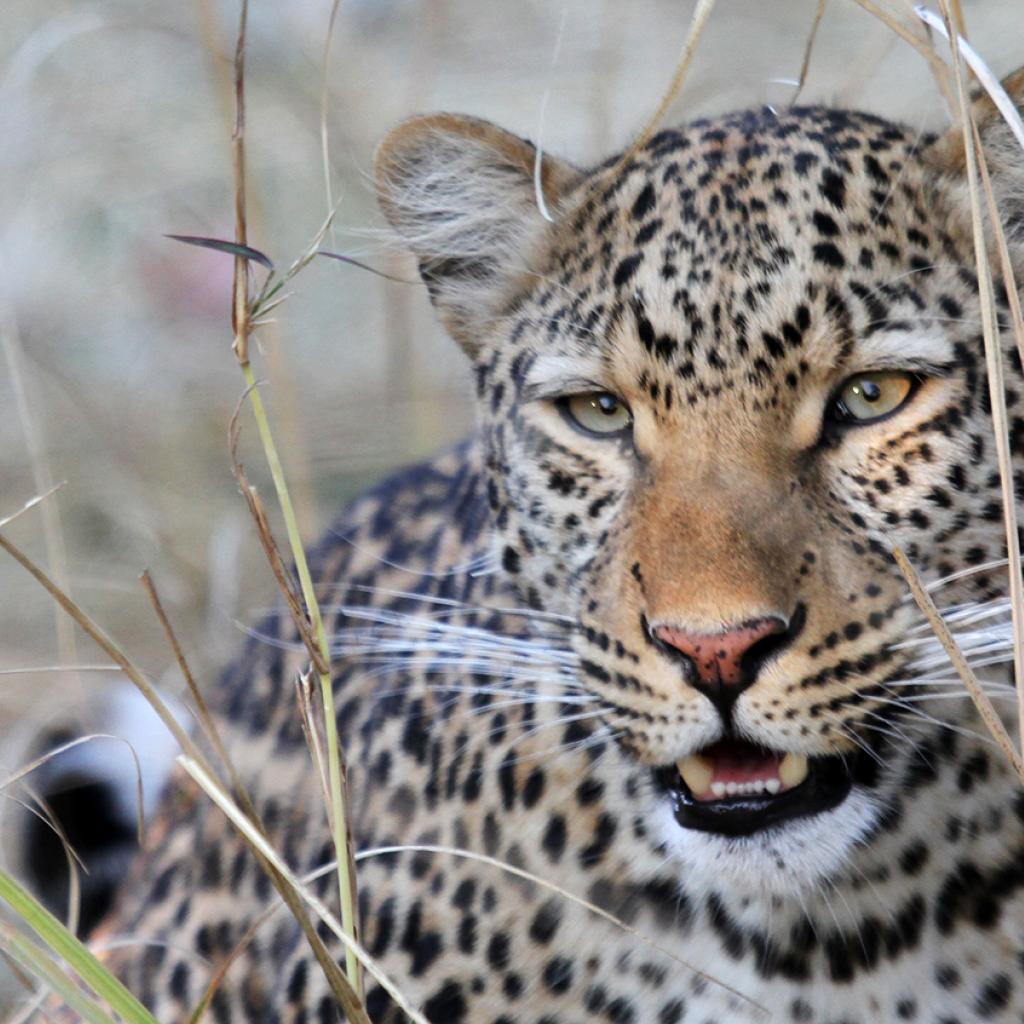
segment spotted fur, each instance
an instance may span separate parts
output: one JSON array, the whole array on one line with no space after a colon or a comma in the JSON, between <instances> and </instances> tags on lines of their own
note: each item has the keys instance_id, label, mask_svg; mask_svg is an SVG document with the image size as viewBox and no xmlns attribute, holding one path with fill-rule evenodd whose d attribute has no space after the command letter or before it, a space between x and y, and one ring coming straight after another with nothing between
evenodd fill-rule
<instances>
[{"instance_id":1,"label":"spotted fur","mask_svg":"<svg viewBox=\"0 0 1024 1024\"><path fill-rule=\"evenodd\" d=\"M439 314L474 362L480 430L460 448L383 483L345 513L314 560L334 644L339 726L349 761L362 939L435 1024L700 1024L764 1019L831 1024L908 1021L947 1024L1024 1020L1024 795L928 639L889 551L898 544L930 581L961 573L935 591L940 604L981 621L1006 601L1005 549L962 157L955 135L937 140L865 113L811 108L748 111L660 132L637 152L585 172L545 157L540 179L554 223L537 213L531 145L486 123L445 115L408 121L385 139L377 163L384 210L415 253ZM214 972L273 898L271 887L218 811L180 780L103 937L133 938L109 959L161 1021L183 1020ZM293 704L304 659L285 616L272 616L226 676L218 707L271 839L300 873L331 861L322 801ZM680 828L651 772L720 738L727 727L772 749L848 756L856 785L836 809L738 839ZM330 1022L340 1018L294 922L281 911L262 924L222 980L210 1011L215 1021ZM770 615L801 622L724 716L648 631L655 620L703 634ZM823 414L838 384L853 373L885 367L915 372L923 381L906 406L874 425L840 428ZM618 440L583 435L551 399L586 390L612 391L630 407L634 428ZM539 877L621 918L625 930L538 883L448 851L372 852L401 844L469 850ZM1012 231L1024 220L1024 162L1005 155L992 166ZM1006 334L1007 400L1017 458L1024 430L1021 364ZM371 984L367 1004L375 1023L400 1019L381 990ZM1006 666L988 666L987 685L1009 711ZM976 641L973 660L1006 662L1005 647ZM998 119L980 105L986 139L999 143ZM324 899L335 899L330 872L311 884Z\"/></svg>"}]
</instances>

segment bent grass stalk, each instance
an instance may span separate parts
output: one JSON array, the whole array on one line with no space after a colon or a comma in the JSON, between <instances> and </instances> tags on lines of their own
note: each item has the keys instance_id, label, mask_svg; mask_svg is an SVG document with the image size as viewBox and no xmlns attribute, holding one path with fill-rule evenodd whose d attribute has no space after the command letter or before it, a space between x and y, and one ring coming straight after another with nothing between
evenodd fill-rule
<instances>
[{"instance_id":1,"label":"bent grass stalk","mask_svg":"<svg viewBox=\"0 0 1024 1024\"><path fill-rule=\"evenodd\" d=\"M345 773L336 723L330 665L330 648L294 511L264 405L254 378L251 363L246 359L242 368L259 434L272 476L308 615L322 663L328 667L326 671L317 669L323 707L328 766L328 781L330 792L329 817L338 863L338 876L343 925L349 938L356 938L354 903L354 878L350 870L351 854L345 795ZM350 948L346 945L346 965L349 979L358 994L362 997L361 975L358 959Z\"/></svg>"},{"instance_id":2,"label":"bent grass stalk","mask_svg":"<svg viewBox=\"0 0 1024 1024\"><path fill-rule=\"evenodd\" d=\"M25 568L87 635L107 654L142 693L188 756L203 768L210 777L216 777L202 753L168 708L151 684L117 643L71 599L35 562L0 532L0 547ZM300 926L336 998L352 1024L369 1024L360 1000L313 927L298 895L275 868L256 850L257 859ZM128 1018L130 1024L142 1019L149 1024L153 1018ZM108 974L109 983L119 984L113 976Z\"/></svg>"},{"instance_id":3,"label":"bent grass stalk","mask_svg":"<svg viewBox=\"0 0 1024 1024\"><path fill-rule=\"evenodd\" d=\"M345 927L289 867L219 784L202 766L186 755L179 755L177 762L223 812L254 850L258 852L287 882L292 892L298 895L364 967L405 1014L416 1024L431 1024L418 1009L412 1006L396 985L366 950L350 935Z\"/></svg>"},{"instance_id":4,"label":"bent grass stalk","mask_svg":"<svg viewBox=\"0 0 1024 1024\"><path fill-rule=\"evenodd\" d=\"M322 662L317 668L323 702L330 796L328 816L338 864L338 879L342 926L345 935L346 975L360 1002L363 994L360 962L353 947L357 938L354 891L355 882L345 794L345 772L337 730L330 665L330 649L291 498L264 404L256 384L249 355L249 337L253 326L248 284L248 259L236 255L234 266L232 321L235 334L233 349L242 372L259 435L278 499L309 619ZM242 246L247 245L245 170L245 86L244 62L248 0L242 0L234 62L235 116L232 144L236 228L235 243Z\"/></svg>"}]
</instances>

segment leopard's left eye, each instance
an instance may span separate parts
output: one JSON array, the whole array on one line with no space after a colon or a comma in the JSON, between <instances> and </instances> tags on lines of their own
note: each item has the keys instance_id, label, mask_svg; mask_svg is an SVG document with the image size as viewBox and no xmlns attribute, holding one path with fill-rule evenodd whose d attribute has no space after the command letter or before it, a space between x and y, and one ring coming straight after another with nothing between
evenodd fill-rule
<instances>
[{"instance_id":1,"label":"leopard's left eye","mask_svg":"<svg viewBox=\"0 0 1024 1024\"><path fill-rule=\"evenodd\" d=\"M592 392L564 397L559 403L564 413L571 423L584 433L601 436L610 436L624 433L631 427L632 419L629 409L621 399L608 392Z\"/></svg>"},{"instance_id":2,"label":"leopard's left eye","mask_svg":"<svg viewBox=\"0 0 1024 1024\"><path fill-rule=\"evenodd\" d=\"M893 371L879 371L857 374L847 379L835 394L828 411L830 418L840 423L859 425L879 420L896 411L906 403L917 388L920 378L912 373Z\"/></svg>"}]
</instances>

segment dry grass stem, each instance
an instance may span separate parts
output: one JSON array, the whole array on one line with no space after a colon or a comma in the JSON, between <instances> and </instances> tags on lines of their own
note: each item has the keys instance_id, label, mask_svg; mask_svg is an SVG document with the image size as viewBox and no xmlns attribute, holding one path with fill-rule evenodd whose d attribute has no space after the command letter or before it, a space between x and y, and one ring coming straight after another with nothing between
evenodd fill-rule
<instances>
[{"instance_id":1,"label":"dry grass stem","mask_svg":"<svg viewBox=\"0 0 1024 1024\"><path fill-rule=\"evenodd\" d=\"M68 902L65 926L72 935L77 932L80 917L81 901L81 889L80 876L82 872L89 873L84 863L71 841L51 806L39 793L26 784L22 784L29 798L24 800L6 792L1 792L5 799L12 801L45 825L57 838L61 845L68 870Z\"/></svg>"},{"instance_id":2,"label":"dry grass stem","mask_svg":"<svg viewBox=\"0 0 1024 1024\"><path fill-rule=\"evenodd\" d=\"M993 705L950 632L937 607L932 600L916 570L901 550L894 547L891 552L897 564L906 579L915 600L942 644L975 704L986 726L1024 784L1024 764Z\"/></svg>"},{"instance_id":3,"label":"dry grass stem","mask_svg":"<svg viewBox=\"0 0 1024 1024\"><path fill-rule=\"evenodd\" d=\"M186 753L211 778L216 777L202 753L179 723L144 675L112 639L20 549L0 533L0 546L31 574L76 623L117 665L139 689ZM340 1005L361 1007L361 1003L352 1004L353 990L326 948L309 919L299 898L292 892L274 867L258 856L261 864L299 924ZM255 822L259 821L244 790L240 796ZM358 1015L351 1017L353 1024L369 1022Z\"/></svg>"},{"instance_id":4,"label":"dry grass stem","mask_svg":"<svg viewBox=\"0 0 1024 1024\"><path fill-rule=\"evenodd\" d=\"M946 18L957 88L957 94L970 196L976 265L980 296L982 327L995 447L999 469L1008 560L1009 591L1014 640L1014 671L1018 702L1019 732L1024 750L1024 588L1020 569L1021 563L1015 492L999 330L999 322L992 272L989 262L978 165L984 154L975 144L980 139L969 101L957 37L953 32L947 0L940 0L940 5ZM1001 220L997 217L991 226L998 235L1002 233ZM990 208L995 208L995 200L990 188L987 192Z\"/></svg>"},{"instance_id":5,"label":"dry grass stem","mask_svg":"<svg viewBox=\"0 0 1024 1024\"><path fill-rule=\"evenodd\" d=\"M85 744L101 740L109 740L125 744L133 760L135 770L137 811L136 816L136 829L138 841L142 842L145 828L144 811L144 792L141 766L137 752L133 745L125 738L110 733L92 733L63 743L41 755L19 769L0 782L0 792L7 789L59 755Z\"/></svg>"},{"instance_id":6,"label":"dry grass stem","mask_svg":"<svg viewBox=\"0 0 1024 1024\"><path fill-rule=\"evenodd\" d=\"M340 5L340 0L333 0L328 21L324 46L320 104L320 136L325 190L328 212L331 213L335 207L332 189L328 118L331 53L335 26Z\"/></svg>"},{"instance_id":7,"label":"dry grass stem","mask_svg":"<svg viewBox=\"0 0 1024 1024\"><path fill-rule=\"evenodd\" d=\"M36 492L43 495L53 494L58 488L54 484L46 454L41 429L33 413L22 371L23 353L20 335L13 315L8 312L0 329L0 336L18 417L23 430ZM58 502L47 502L41 507L44 539L48 565L55 579L65 591L70 592L67 556ZM58 655L61 663L71 666L78 660L73 625L54 607Z\"/></svg>"},{"instance_id":8,"label":"dry grass stem","mask_svg":"<svg viewBox=\"0 0 1024 1024\"><path fill-rule=\"evenodd\" d=\"M9 676L58 673L72 669L77 673L107 673L120 671L119 666L110 664L95 665L78 664L71 666L58 665L34 666L6 669L0 669L0 676Z\"/></svg>"},{"instance_id":9,"label":"dry grass stem","mask_svg":"<svg viewBox=\"0 0 1024 1024\"><path fill-rule=\"evenodd\" d=\"M245 153L244 63L248 6L248 0L242 0L240 11L234 59L234 123L231 138L232 163L234 186L235 240L239 245L247 245ZM248 323L248 283L249 265L246 259L236 256L234 264L232 314L232 327L235 333L234 352L240 364L249 365L248 349L249 336Z\"/></svg>"},{"instance_id":10,"label":"dry grass stem","mask_svg":"<svg viewBox=\"0 0 1024 1024\"><path fill-rule=\"evenodd\" d=\"M940 90L948 107L952 111L956 110L955 94L950 79L949 68L937 55L925 36L917 35L906 26L872 0L855 0L863 9L881 21L900 38L911 46L928 62ZM918 28L921 23L915 20L913 24Z\"/></svg>"},{"instance_id":11,"label":"dry grass stem","mask_svg":"<svg viewBox=\"0 0 1024 1024\"><path fill-rule=\"evenodd\" d=\"M795 105L806 83L817 34L825 11L827 0L818 0L816 11L812 25L805 47L801 67L795 92L790 102L790 106Z\"/></svg>"},{"instance_id":12,"label":"dry grass stem","mask_svg":"<svg viewBox=\"0 0 1024 1024\"><path fill-rule=\"evenodd\" d=\"M314 694L312 672L301 673L296 682L296 697L300 722L305 737L317 769L326 804L330 805L330 784L326 758L323 752L323 741L314 704Z\"/></svg>"},{"instance_id":13,"label":"dry grass stem","mask_svg":"<svg viewBox=\"0 0 1024 1024\"><path fill-rule=\"evenodd\" d=\"M613 174L620 172L646 143L654 133L681 90L701 36L715 4L715 0L697 0L685 42L672 77L655 111L632 143L623 155Z\"/></svg>"},{"instance_id":14,"label":"dry grass stem","mask_svg":"<svg viewBox=\"0 0 1024 1024\"><path fill-rule=\"evenodd\" d=\"M977 128L974 124L974 136L976 149L979 157L978 165L984 188L990 219L993 225L995 240L999 252L1002 275L1011 315L1011 321L1019 358L1024 368L1024 317L1011 257L996 202L986 160Z\"/></svg>"},{"instance_id":15,"label":"dry grass stem","mask_svg":"<svg viewBox=\"0 0 1024 1024\"><path fill-rule=\"evenodd\" d=\"M229 776L234 791L253 820L257 820L255 809L250 802L232 761L224 745L215 721L210 712L167 615L150 573L147 569L141 574L140 579L175 657L195 706L197 717L204 734L216 753Z\"/></svg>"},{"instance_id":16,"label":"dry grass stem","mask_svg":"<svg viewBox=\"0 0 1024 1024\"><path fill-rule=\"evenodd\" d=\"M291 870L262 834L257 830L218 783L197 763L185 755L176 758L182 767L225 814L240 833L253 851L274 868L286 882L289 889L300 897L388 994L404 1013L418 1024L430 1024L422 1014L408 1002L395 984L372 957L323 903ZM355 1005L343 1005L343 1009L350 1017L351 1024L370 1023L359 1002Z\"/></svg>"},{"instance_id":17,"label":"dry grass stem","mask_svg":"<svg viewBox=\"0 0 1024 1024\"><path fill-rule=\"evenodd\" d=\"M229 454L233 472L256 528L258 537L278 586L285 600L297 631L318 671L326 671L327 666L323 661L295 583L282 557L257 489L250 483L237 453L240 434L239 416L251 389L246 389L236 407L229 424Z\"/></svg>"},{"instance_id":18,"label":"dry grass stem","mask_svg":"<svg viewBox=\"0 0 1024 1024\"><path fill-rule=\"evenodd\" d=\"M38 494L27 501L17 510L3 518L0 518L0 529L5 528L19 518L24 514L42 503L47 498L65 486L65 481L54 485L45 492Z\"/></svg>"},{"instance_id":19,"label":"dry grass stem","mask_svg":"<svg viewBox=\"0 0 1024 1024\"><path fill-rule=\"evenodd\" d=\"M57 603L71 618L117 665L142 693L182 748L202 764L206 764L205 758L142 672L138 669L119 645L68 595L31 559L0 532L0 547L10 555L37 580Z\"/></svg>"},{"instance_id":20,"label":"dry grass stem","mask_svg":"<svg viewBox=\"0 0 1024 1024\"><path fill-rule=\"evenodd\" d=\"M299 529L299 525L268 418L249 360L249 337L253 326L248 294L248 261L236 257L232 306L233 348L244 378L257 429L278 498L309 621L321 658L315 658L323 703L330 795L327 814L337 857L342 926L346 934L346 974L359 1001L363 993L360 961L353 949L357 936L355 881L346 794L346 770L337 732L330 664L330 649ZM235 120L232 143L235 208L235 243L246 246L245 131L245 82L244 63L248 0L242 0L234 60ZM314 245L288 269L282 283L311 261L333 217L332 209ZM254 492L249 487L246 492L250 510L260 510Z\"/></svg>"}]
</instances>

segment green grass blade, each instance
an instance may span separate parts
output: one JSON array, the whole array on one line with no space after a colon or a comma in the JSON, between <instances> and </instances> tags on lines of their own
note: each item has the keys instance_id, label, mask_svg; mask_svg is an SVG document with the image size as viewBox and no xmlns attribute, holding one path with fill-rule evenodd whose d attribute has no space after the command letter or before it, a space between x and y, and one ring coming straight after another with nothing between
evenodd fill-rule
<instances>
[{"instance_id":1,"label":"green grass blade","mask_svg":"<svg viewBox=\"0 0 1024 1024\"><path fill-rule=\"evenodd\" d=\"M44 907L11 876L0 868L0 898L10 906L24 924L31 928L54 954L66 963L71 970L116 1013L128 1024L157 1024L156 1020L66 927Z\"/></svg>"},{"instance_id":2,"label":"green grass blade","mask_svg":"<svg viewBox=\"0 0 1024 1024\"><path fill-rule=\"evenodd\" d=\"M48 952L38 946L24 935L12 930L5 933L0 941L0 948L28 972L36 977L55 993L88 1024L116 1024L114 1019L70 978Z\"/></svg>"}]
</instances>

